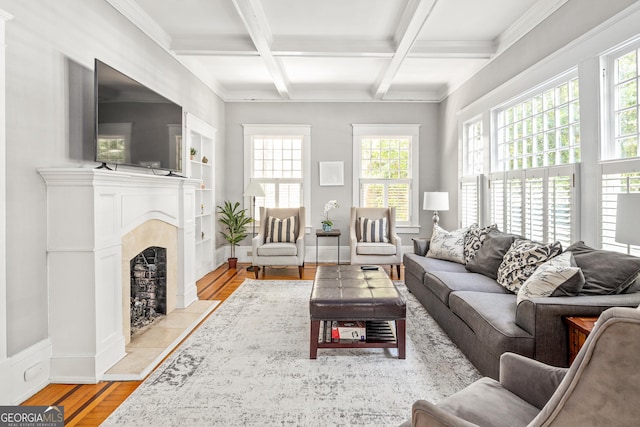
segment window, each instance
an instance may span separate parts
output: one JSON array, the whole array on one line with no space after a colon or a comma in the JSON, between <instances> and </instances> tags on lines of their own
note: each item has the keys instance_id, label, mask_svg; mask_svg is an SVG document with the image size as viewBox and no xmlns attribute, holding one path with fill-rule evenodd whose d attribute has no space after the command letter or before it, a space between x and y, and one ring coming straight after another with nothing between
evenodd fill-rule
<instances>
[{"instance_id":1,"label":"window","mask_svg":"<svg viewBox=\"0 0 640 427\"><path fill-rule=\"evenodd\" d=\"M564 76L511 103L499 108L495 112L495 135L497 142L495 149L495 170L508 171L580 162L580 134L579 89L577 71L572 71L568 77Z\"/></svg>"},{"instance_id":2,"label":"window","mask_svg":"<svg viewBox=\"0 0 640 427\"><path fill-rule=\"evenodd\" d=\"M416 183L418 182L418 169L419 125L353 125L354 143L354 206L367 207L396 207L396 223L399 228L406 227L414 227L413 231L405 228L405 232L418 232L418 192Z\"/></svg>"},{"instance_id":3,"label":"window","mask_svg":"<svg viewBox=\"0 0 640 427\"><path fill-rule=\"evenodd\" d=\"M535 89L496 109L493 122L495 167L490 177L491 220L506 232L521 235L532 240L546 242L560 241L565 248L571 244L577 235L578 214L576 210L577 172L580 159L580 130L579 95L577 71L571 71Z\"/></svg>"},{"instance_id":4,"label":"window","mask_svg":"<svg viewBox=\"0 0 640 427\"><path fill-rule=\"evenodd\" d=\"M310 125L244 125L245 153L245 189L252 179L260 183L265 193L265 197L256 197L255 206L255 218L259 222L259 207L297 207L310 205L310 195L308 174L310 169ZM310 225L310 213L306 211L306 223ZM245 200L245 206L250 206L250 200Z\"/></svg>"},{"instance_id":5,"label":"window","mask_svg":"<svg viewBox=\"0 0 640 427\"><path fill-rule=\"evenodd\" d=\"M483 127L481 117L463 124L462 173L460 180L460 227L466 227L472 224L481 222L480 200L482 200L482 190L484 163Z\"/></svg>"}]
</instances>

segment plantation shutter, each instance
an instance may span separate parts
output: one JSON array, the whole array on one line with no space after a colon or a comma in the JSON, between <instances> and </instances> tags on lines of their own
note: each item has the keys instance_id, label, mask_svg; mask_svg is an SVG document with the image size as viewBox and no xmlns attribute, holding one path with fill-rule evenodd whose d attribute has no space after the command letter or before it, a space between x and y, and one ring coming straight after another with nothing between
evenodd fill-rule
<instances>
[{"instance_id":1,"label":"plantation shutter","mask_svg":"<svg viewBox=\"0 0 640 427\"><path fill-rule=\"evenodd\" d=\"M601 248L636 255L640 255L640 247L623 244L615 241L617 205L617 194L635 192L640 192L640 160L636 159L629 161L602 164L601 185L601 210L600 214L601 228Z\"/></svg>"},{"instance_id":2,"label":"plantation shutter","mask_svg":"<svg viewBox=\"0 0 640 427\"><path fill-rule=\"evenodd\" d=\"M522 171L511 171L506 174L505 199L506 211L505 222L505 232L514 234L523 235L523 199L524 183L523 177L524 175Z\"/></svg>"},{"instance_id":3,"label":"plantation shutter","mask_svg":"<svg viewBox=\"0 0 640 427\"><path fill-rule=\"evenodd\" d=\"M547 193L546 199L547 203L547 227L546 242L560 241L563 247L566 248L575 241L575 237L577 233L577 213L576 208L578 204L576 193L578 164L549 168L548 172Z\"/></svg>"},{"instance_id":4,"label":"plantation shutter","mask_svg":"<svg viewBox=\"0 0 640 427\"><path fill-rule=\"evenodd\" d=\"M525 221L525 231L524 235L528 238L535 241L542 242L545 240L544 230L545 222L545 181L546 169L539 169L535 170L527 170L524 183L525 187L524 197Z\"/></svg>"},{"instance_id":5,"label":"plantation shutter","mask_svg":"<svg viewBox=\"0 0 640 427\"><path fill-rule=\"evenodd\" d=\"M460 180L460 227L467 227L475 223L481 224L480 212L481 190L482 189L483 175L476 175L478 176L462 177Z\"/></svg>"},{"instance_id":6,"label":"plantation shutter","mask_svg":"<svg viewBox=\"0 0 640 427\"><path fill-rule=\"evenodd\" d=\"M500 230L505 230L505 193L506 183L505 174L502 172L498 172L490 175L489 185L490 201L490 222L496 224Z\"/></svg>"}]
</instances>

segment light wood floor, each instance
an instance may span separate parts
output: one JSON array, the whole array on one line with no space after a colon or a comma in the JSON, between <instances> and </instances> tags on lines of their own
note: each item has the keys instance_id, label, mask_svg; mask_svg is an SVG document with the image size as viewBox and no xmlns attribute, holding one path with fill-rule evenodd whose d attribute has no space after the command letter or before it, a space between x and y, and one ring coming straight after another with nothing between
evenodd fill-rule
<instances>
[{"instance_id":1,"label":"light wood floor","mask_svg":"<svg viewBox=\"0 0 640 427\"><path fill-rule=\"evenodd\" d=\"M140 385L142 381L108 381L90 385L62 384L51 384L21 404L39 406L60 405L64 406L65 420L65 426L97 426L101 423ZM197 282L198 295L200 299L224 301L238 288L245 278L254 278L254 273L246 270L247 265L239 264L237 269L228 269L226 264L207 275ZM298 267L281 268L267 268L264 280L299 280ZM305 264L302 280L314 280L316 264ZM264 278L260 272L260 279Z\"/></svg>"}]
</instances>

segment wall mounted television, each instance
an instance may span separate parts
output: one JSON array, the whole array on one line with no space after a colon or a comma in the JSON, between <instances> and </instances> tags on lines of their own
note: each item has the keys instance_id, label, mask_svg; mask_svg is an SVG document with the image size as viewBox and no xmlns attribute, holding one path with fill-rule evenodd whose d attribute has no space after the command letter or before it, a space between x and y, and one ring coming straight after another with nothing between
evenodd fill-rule
<instances>
[{"instance_id":1,"label":"wall mounted television","mask_svg":"<svg viewBox=\"0 0 640 427\"><path fill-rule=\"evenodd\" d=\"M183 155L182 132L182 107L106 64L96 58L95 63L95 93L96 155L95 160L105 167L123 165L178 172L182 172Z\"/></svg>"}]
</instances>

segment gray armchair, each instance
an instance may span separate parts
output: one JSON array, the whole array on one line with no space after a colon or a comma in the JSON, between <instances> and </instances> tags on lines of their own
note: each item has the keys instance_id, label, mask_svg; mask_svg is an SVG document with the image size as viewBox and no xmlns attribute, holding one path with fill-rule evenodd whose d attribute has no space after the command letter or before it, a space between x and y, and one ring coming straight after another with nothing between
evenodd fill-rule
<instances>
[{"instance_id":1,"label":"gray armchair","mask_svg":"<svg viewBox=\"0 0 640 427\"><path fill-rule=\"evenodd\" d=\"M304 244L305 230L305 208L270 208L260 207L260 217L261 223L257 234L252 240L253 262L255 278L258 279L258 273L261 267L263 271L263 278L265 273L265 266L298 266L300 279L302 278L304 266L305 242ZM292 216L296 217L294 232L294 242L267 242L267 221L269 217L284 219Z\"/></svg>"},{"instance_id":2,"label":"gray armchair","mask_svg":"<svg viewBox=\"0 0 640 427\"><path fill-rule=\"evenodd\" d=\"M603 312L590 335L570 368L556 368L513 353L503 353L500 362L500 382L485 377L435 405L423 400L414 402L411 422L407 422L402 426L503 426L507 427L526 426L624 426L637 425L640 413L640 309L616 307Z\"/></svg>"},{"instance_id":3,"label":"gray armchair","mask_svg":"<svg viewBox=\"0 0 640 427\"><path fill-rule=\"evenodd\" d=\"M401 238L397 235L395 227L395 208L370 208L352 207L350 221L350 248L351 264L378 264L396 266L397 273L397 277L400 278L400 267L402 260ZM375 221L384 217L387 218L387 234L388 242L369 242L363 241L358 224L358 217L371 219ZM391 268L391 276L393 272L393 268Z\"/></svg>"}]
</instances>

